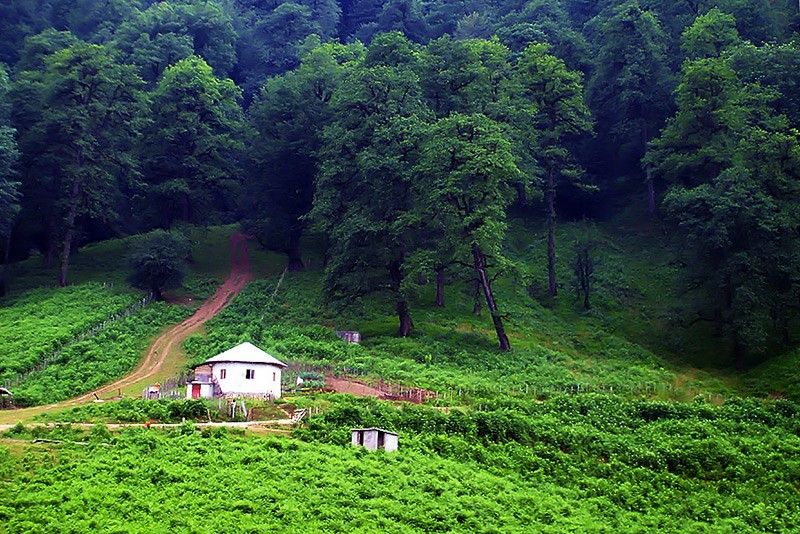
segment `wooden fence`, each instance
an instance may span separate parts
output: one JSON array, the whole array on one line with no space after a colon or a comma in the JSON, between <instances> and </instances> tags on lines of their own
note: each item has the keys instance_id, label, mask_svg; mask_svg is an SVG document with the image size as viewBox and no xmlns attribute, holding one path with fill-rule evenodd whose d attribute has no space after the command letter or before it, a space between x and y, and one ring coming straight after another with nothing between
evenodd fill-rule
<instances>
[{"instance_id":1,"label":"wooden fence","mask_svg":"<svg viewBox=\"0 0 800 534\"><path fill-rule=\"evenodd\" d=\"M443 387L426 389L403 386L376 378L377 373L364 368L330 365L320 365L301 362L293 362L284 371L284 387L292 388L297 375L303 372L314 372L329 376L344 378L354 378L359 382L382 391L386 400L401 400L420 403L435 399L460 403L483 399L503 394L518 397L540 399L559 394L573 395L592 394L614 394L637 397L671 396L678 389L685 396L703 398L711 402L723 402L726 396L715 393L709 393L700 389L686 388L677 388L672 382L656 381L642 381L625 384L595 384L580 382L553 384L500 384L481 387Z\"/></svg>"}]
</instances>

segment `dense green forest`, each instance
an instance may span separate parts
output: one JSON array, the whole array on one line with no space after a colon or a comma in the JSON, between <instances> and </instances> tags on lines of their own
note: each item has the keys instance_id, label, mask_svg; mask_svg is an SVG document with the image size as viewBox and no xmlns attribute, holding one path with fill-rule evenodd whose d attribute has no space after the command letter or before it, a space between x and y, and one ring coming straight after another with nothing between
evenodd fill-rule
<instances>
[{"instance_id":1,"label":"dense green forest","mask_svg":"<svg viewBox=\"0 0 800 534\"><path fill-rule=\"evenodd\" d=\"M574 249L556 241L558 220L609 220L632 209L675 247L682 276L675 321L683 326L706 322L734 364L744 367L790 347L800 310L798 180L800 173L800 46L795 1L509 1L323 0L288 2L21 0L0 5L0 225L5 264L38 254L46 265L58 265L57 283L68 285L70 261L77 247L97 240L190 224L240 222L267 248L289 254L291 271L304 269L301 239L312 234L325 249L327 301L346 306L375 291L390 294L402 337L414 331L412 299L420 283L436 282L440 304L453 280L475 284L475 307L487 306L501 350L512 348L492 285L499 276L510 277L541 301L553 301L574 282L557 274L557 255L575 255L575 284L590 309L596 245L589 235ZM547 228L547 272L533 272L508 255L504 243L509 215L539 222ZM146 276L138 285L163 285ZM6 274L1 287L14 285Z\"/></svg>"}]
</instances>

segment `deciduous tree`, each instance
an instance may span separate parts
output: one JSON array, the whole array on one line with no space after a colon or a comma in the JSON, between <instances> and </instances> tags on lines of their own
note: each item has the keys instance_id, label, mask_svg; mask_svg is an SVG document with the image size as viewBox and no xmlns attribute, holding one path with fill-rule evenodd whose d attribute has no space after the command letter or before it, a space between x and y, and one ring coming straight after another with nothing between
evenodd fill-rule
<instances>
[{"instance_id":1,"label":"deciduous tree","mask_svg":"<svg viewBox=\"0 0 800 534\"><path fill-rule=\"evenodd\" d=\"M332 103L335 120L326 128L312 216L330 240L329 261L326 269L325 292L329 300L351 303L369 292L384 291L392 295L399 321L399 336L411 335L413 324L408 300L407 259L413 246L412 226L407 217L413 207L411 191L413 172L422 124L426 117L417 76L407 67L377 65L354 67L344 78L334 94Z\"/></svg>"},{"instance_id":2,"label":"deciduous tree","mask_svg":"<svg viewBox=\"0 0 800 534\"><path fill-rule=\"evenodd\" d=\"M15 137L15 131L11 126L9 101L8 96L10 83L4 66L0 63L0 252L0 297L5 291L5 264L9 258L10 248L10 240L13 224L19 210L18 200L17 165L19 154Z\"/></svg>"},{"instance_id":3,"label":"deciduous tree","mask_svg":"<svg viewBox=\"0 0 800 534\"><path fill-rule=\"evenodd\" d=\"M742 44L741 39L736 28L736 21L734 17L715 8L700 16L683 32L682 37L681 48L688 59L695 59L713 57L718 57L723 51Z\"/></svg>"},{"instance_id":4,"label":"deciduous tree","mask_svg":"<svg viewBox=\"0 0 800 534\"><path fill-rule=\"evenodd\" d=\"M800 185L800 134L789 127L785 116L775 114L769 105L776 95L756 85L745 85L733 70L729 58L709 58L686 63L677 93L678 111L655 142L650 156L660 176L672 183L664 202L666 213L675 224L685 252L690 255L692 269L687 271L689 294L700 295L692 321L709 321L727 337L738 367L745 366L748 356L761 354L778 339L788 339L788 322L798 298L798 286L800 219L796 207Z\"/></svg>"},{"instance_id":5,"label":"deciduous tree","mask_svg":"<svg viewBox=\"0 0 800 534\"><path fill-rule=\"evenodd\" d=\"M363 49L358 45L327 44L317 47L308 53L297 70L269 80L251 107L250 119L256 133L249 151L250 165L243 201L246 212L245 229L256 236L265 247L287 253L289 260L289 269L295 271L303 268L300 246L300 240L307 225L306 215L311 208L314 194L314 183L319 167L319 151L323 142L323 131L334 117L330 104L336 87L350 64L363 58Z\"/></svg>"},{"instance_id":6,"label":"deciduous tree","mask_svg":"<svg viewBox=\"0 0 800 534\"><path fill-rule=\"evenodd\" d=\"M574 165L568 143L572 139L591 130L590 114L584 100L581 76L578 72L569 70L563 61L550 54L548 45L536 44L525 49L518 61L515 81L520 90L519 96L529 107L531 116L530 135L535 135L538 149L535 156L541 165L544 173L544 178L541 182L546 206L548 238L547 243L548 271L548 289L550 297L555 297L557 293L555 226L556 222L556 193L559 180L564 177L578 182L582 171Z\"/></svg>"},{"instance_id":7,"label":"deciduous tree","mask_svg":"<svg viewBox=\"0 0 800 534\"><path fill-rule=\"evenodd\" d=\"M597 119L598 139L598 159L602 160L604 174L614 177L618 174L641 176L641 159L646 151L647 143L657 134L673 107L671 94L673 83L667 58L667 38L654 14L641 8L637 0L631 0L596 19L596 67L587 85L588 102ZM648 175L643 178L647 188L648 210L655 207L655 187Z\"/></svg>"},{"instance_id":8,"label":"deciduous tree","mask_svg":"<svg viewBox=\"0 0 800 534\"><path fill-rule=\"evenodd\" d=\"M194 55L201 57L213 68L216 75L224 77L230 74L236 61L235 41L236 37L231 18L216 0L200 2L158 2L126 19L114 36L114 46L120 51L122 60L138 66L142 77L148 82L155 83L166 69L181 60Z\"/></svg>"},{"instance_id":9,"label":"deciduous tree","mask_svg":"<svg viewBox=\"0 0 800 534\"><path fill-rule=\"evenodd\" d=\"M128 258L129 266L131 270L129 281L135 287L151 292L156 300L163 300L163 290L180 287L185 273L186 260L190 252L190 245L187 239L179 234L157 230L147 235L141 237Z\"/></svg>"},{"instance_id":10,"label":"deciduous tree","mask_svg":"<svg viewBox=\"0 0 800 534\"><path fill-rule=\"evenodd\" d=\"M35 157L41 161L41 174L24 176L32 182L27 186L31 191L40 187L54 196L44 195L52 203L48 208L57 225L54 229L59 237L61 262L58 279L60 285L66 285L71 252L82 221L87 220L109 221L114 219L114 200L121 181L135 176L136 163L131 147L141 127L143 108L142 81L133 66L117 64L107 47L79 43L45 57L43 72L21 77L19 92L37 100L34 104L42 111L30 118L29 145L41 149Z\"/></svg>"},{"instance_id":11,"label":"deciduous tree","mask_svg":"<svg viewBox=\"0 0 800 534\"><path fill-rule=\"evenodd\" d=\"M501 350L508 351L511 347L492 287L493 276L488 267L489 258L503 263L502 244L506 228L506 210L515 197L515 185L521 173L515 162L511 143L505 138L499 125L484 115L477 114L471 115L454 114L440 120L427 132L418 169L422 180L417 186L419 209L445 224L447 233L462 244L456 256L470 259L492 318Z\"/></svg>"},{"instance_id":12,"label":"deciduous tree","mask_svg":"<svg viewBox=\"0 0 800 534\"><path fill-rule=\"evenodd\" d=\"M233 194L240 180L239 162L242 145L241 137L244 125L240 89L229 79L217 78L208 64L201 58L194 56L183 60L168 68L152 93L151 120L143 135L142 154L146 193L152 217L163 227L170 227L175 220L190 222L207 222L217 213L232 209Z\"/></svg>"}]
</instances>

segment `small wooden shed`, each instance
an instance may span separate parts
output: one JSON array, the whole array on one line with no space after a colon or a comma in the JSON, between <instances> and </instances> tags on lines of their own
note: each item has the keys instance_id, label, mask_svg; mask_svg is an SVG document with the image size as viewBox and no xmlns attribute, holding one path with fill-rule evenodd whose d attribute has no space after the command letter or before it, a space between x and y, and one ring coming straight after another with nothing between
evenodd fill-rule
<instances>
[{"instance_id":1,"label":"small wooden shed","mask_svg":"<svg viewBox=\"0 0 800 534\"><path fill-rule=\"evenodd\" d=\"M375 428L365 428L363 429L351 429L352 438L351 442L353 446L361 446L371 451L375 451L380 449L389 452L395 452L398 448L398 434L383 429Z\"/></svg>"}]
</instances>

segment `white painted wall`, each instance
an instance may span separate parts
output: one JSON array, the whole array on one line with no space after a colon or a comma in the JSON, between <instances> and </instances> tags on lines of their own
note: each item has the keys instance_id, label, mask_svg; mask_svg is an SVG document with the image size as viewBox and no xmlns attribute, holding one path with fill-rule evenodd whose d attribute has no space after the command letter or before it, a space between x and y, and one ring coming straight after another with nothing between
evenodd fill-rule
<instances>
[{"instance_id":1,"label":"white painted wall","mask_svg":"<svg viewBox=\"0 0 800 534\"><path fill-rule=\"evenodd\" d=\"M392 452L397 451L398 447L398 436L386 433L385 436L385 450L388 452Z\"/></svg>"},{"instance_id":2,"label":"white painted wall","mask_svg":"<svg viewBox=\"0 0 800 534\"><path fill-rule=\"evenodd\" d=\"M213 385L209 383L201 383L200 394L200 398L213 398ZM186 399L192 399L193 383L188 383L186 389Z\"/></svg>"},{"instance_id":3,"label":"white painted wall","mask_svg":"<svg viewBox=\"0 0 800 534\"><path fill-rule=\"evenodd\" d=\"M355 446L360 446L359 441L359 434L363 433L363 447L371 451L376 451L378 448L379 432L374 430L370 431L352 431L351 436L351 444ZM398 436L393 435L388 433L384 433L384 449L388 452L395 452L398 448Z\"/></svg>"},{"instance_id":4,"label":"white painted wall","mask_svg":"<svg viewBox=\"0 0 800 534\"><path fill-rule=\"evenodd\" d=\"M273 365L260 363L213 363L212 372L224 394L253 395L270 395L274 398L281 398L281 367ZM249 368L255 371L255 379L246 379L246 372ZM225 378L221 378L223 368L225 372Z\"/></svg>"}]
</instances>

